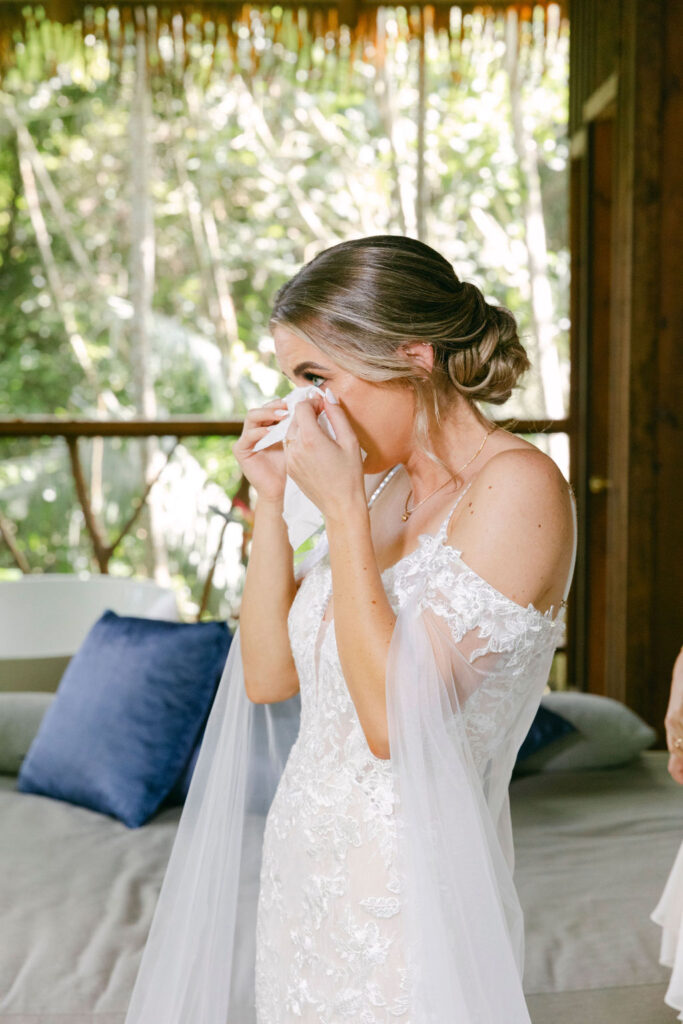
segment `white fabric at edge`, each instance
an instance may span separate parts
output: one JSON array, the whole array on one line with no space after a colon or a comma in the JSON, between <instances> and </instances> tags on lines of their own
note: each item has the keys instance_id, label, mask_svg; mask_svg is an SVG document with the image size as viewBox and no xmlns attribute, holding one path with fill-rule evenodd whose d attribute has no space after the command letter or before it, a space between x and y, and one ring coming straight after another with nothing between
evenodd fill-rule
<instances>
[{"instance_id":1,"label":"white fabric at edge","mask_svg":"<svg viewBox=\"0 0 683 1024\"><path fill-rule=\"evenodd\" d=\"M681 844L660 899L650 918L662 928L660 963L673 969L665 997L665 1002L674 1009L679 1011L678 1020L683 1022L683 844Z\"/></svg>"}]
</instances>

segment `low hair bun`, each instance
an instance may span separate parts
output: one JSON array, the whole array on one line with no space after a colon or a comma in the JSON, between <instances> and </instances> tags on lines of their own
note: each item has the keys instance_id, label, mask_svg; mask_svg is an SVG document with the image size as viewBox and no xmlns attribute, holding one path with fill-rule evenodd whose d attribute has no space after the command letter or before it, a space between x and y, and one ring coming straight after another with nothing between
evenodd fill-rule
<instances>
[{"instance_id":1,"label":"low hair bun","mask_svg":"<svg viewBox=\"0 0 683 1024\"><path fill-rule=\"evenodd\" d=\"M402 236L382 235L342 242L320 253L277 292L270 324L284 326L319 349L341 367L360 378L378 383L401 382L415 390L417 404L416 429L428 450L429 424L435 412L437 420L457 395L470 402L505 403L529 363L512 314L502 306L488 304L477 285L460 280L448 260L423 242ZM404 350L416 342L428 343L434 352L433 371L428 375Z\"/></svg>"},{"instance_id":2,"label":"low hair bun","mask_svg":"<svg viewBox=\"0 0 683 1024\"><path fill-rule=\"evenodd\" d=\"M477 287L464 281L458 301L460 310L465 305L470 309L470 331L453 340L445 367L451 384L467 399L502 405L508 400L521 375L530 367L530 362L518 336L515 318L505 307L488 304Z\"/></svg>"}]
</instances>

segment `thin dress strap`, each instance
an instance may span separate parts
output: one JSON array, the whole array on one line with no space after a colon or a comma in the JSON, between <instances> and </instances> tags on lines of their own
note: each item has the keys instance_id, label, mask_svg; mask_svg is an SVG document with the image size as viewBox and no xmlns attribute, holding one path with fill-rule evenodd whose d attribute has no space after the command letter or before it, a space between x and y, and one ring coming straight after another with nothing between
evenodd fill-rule
<instances>
[{"instance_id":1,"label":"thin dress strap","mask_svg":"<svg viewBox=\"0 0 683 1024\"><path fill-rule=\"evenodd\" d=\"M449 511L446 518L439 529L439 535L443 532L444 536L447 532L452 516L460 502L465 495L476 478L477 477L473 477L458 496Z\"/></svg>"},{"instance_id":2,"label":"thin dress strap","mask_svg":"<svg viewBox=\"0 0 683 1024\"><path fill-rule=\"evenodd\" d=\"M577 555L578 537L578 530L576 501L574 491L570 483L568 485L571 503L573 526L573 546L571 563L561 603L561 606L566 607L567 600L573 579ZM465 495L476 478L477 477L473 477L456 500L439 530L438 536L446 536L451 518L460 501Z\"/></svg>"}]
</instances>

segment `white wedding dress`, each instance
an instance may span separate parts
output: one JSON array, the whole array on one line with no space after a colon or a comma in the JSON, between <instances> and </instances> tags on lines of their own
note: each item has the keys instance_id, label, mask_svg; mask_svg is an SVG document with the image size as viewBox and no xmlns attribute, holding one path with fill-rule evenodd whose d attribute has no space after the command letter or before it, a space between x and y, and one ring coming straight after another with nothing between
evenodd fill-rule
<instances>
[{"instance_id":1,"label":"white wedding dress","mask_svg":"<svg viewBox=\"0 0 683 1024\"><path fill-rule=\"evenodd\" d=\"M679 1011L677 1019L683 1022L683 844L681 844L658 903L651 915L651 919L662 928L660 952L660 964L671 968L671 974L665 997L666 1004Z\"/></svg>"},{"instance_id":2,"label":"white wedding dress","mask_svg":"<svg viewBox=\"0 0 683 1024\"><path fill-rule=\"evenodd\" d=\"M556 647L563 637L565 608L576 552L576 517L573 499L574 549L562 606L544 613L505 597L464 563L460 552L444 542L452 508L435 535L421 534L417 548L383 573L383 584L397 617L387 660L387 711L391 759L379 760L370 751L341 671L333 622L323 621L333 587L324 537L300 571L303 577L288 618L289 635L300 681L300 695L280 704L254 706L245 696L238 629L206 731L125 1024L531 1024L523 993L523 918L512 879L513 852L507 788L517 752L535 715Z\"/></svg>"},{"instance_id":3,"label":"white wedding dress","mask_svg":"<svg viewBox=\"0 0 683 1024\"><path fill-rule=\"evenodd\" d=\"M341 670L333 622L322 619L333 591L328 557L307 572L289 613L289 636L301 686L301 726L266 821L258 909L256 957L256 1003L258 1024L289 1024L296 1020L312 1024L414 1022L398 840L398 799L390 761L378 759L370 752ZM396 614L419 582L430 581L422 606L432 605L457 644L477 625L486 639L478 638L477 660L493 652L509 651L507 680L494 693L479 689L464 704L465 724L475 762L484 776L493 750L525 697L524 688L546 683L527 670L532 662L555 648L563 608L558 619L512 602L467 568L454 548L445 544L448 522L465 489L435 535L421 535L418 547L382 574L383 584Z\"/></svg>"}]
</instances>

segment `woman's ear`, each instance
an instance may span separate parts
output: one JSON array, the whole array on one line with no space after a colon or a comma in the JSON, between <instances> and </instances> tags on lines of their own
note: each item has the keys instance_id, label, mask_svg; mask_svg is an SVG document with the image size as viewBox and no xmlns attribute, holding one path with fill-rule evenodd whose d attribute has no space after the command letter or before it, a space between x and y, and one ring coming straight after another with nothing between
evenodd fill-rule
<instances>
[{"instance_id":1,"label":"woman's ear","mask_svg":"<svg viewBox=\"0 0 683 1024\"><path fill-rule=\"evenodd\" d=\"M431 374L434 362L434 350L431 344L420 342L414 342L406 345L402 346L402 350L415 364Z\"/></svg>"}]
</instances>

